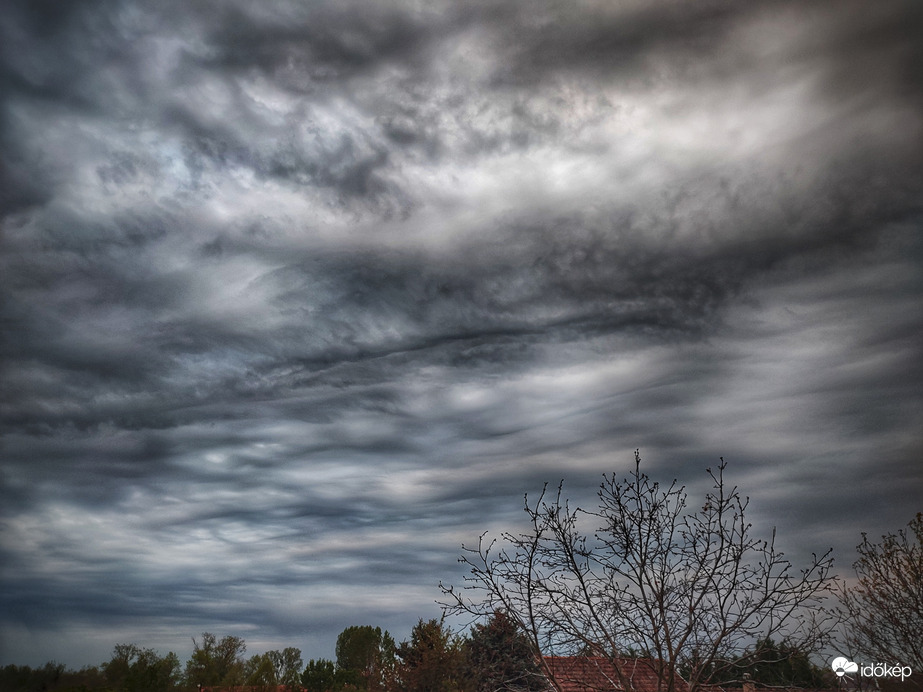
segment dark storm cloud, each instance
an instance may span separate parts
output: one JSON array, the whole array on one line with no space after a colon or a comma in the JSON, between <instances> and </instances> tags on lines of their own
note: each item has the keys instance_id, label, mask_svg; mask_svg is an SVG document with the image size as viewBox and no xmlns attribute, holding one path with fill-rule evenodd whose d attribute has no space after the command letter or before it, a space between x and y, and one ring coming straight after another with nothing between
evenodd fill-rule
<instances>
[{"instance_id":1,"label":"dark storm cloud","mask_svg":"<svg viewBox=\"0 0 923 692\"><path fill-rule=\"evenodd\" d=\"M578 502L589 502L602 472L629 468L635 446L657 477L678 477L697 493L719 454L752 503L756 526L776 524L793 557L834 545L844 566L861 531L897 530L918 509L921 401L921 151L919 9L914 5L819 4L535 3L524 9L487 3L432 5L273 2L269 4L18 3L2 16L2 342L2 649L13 661L103 657L117 640L174 648L205 628L241 635L261 646L302 645L307 658L330 654L339 629L372 621L402 636L438 595L436 583L458 581L455 555L483 531L516 528L523 495L565 478ZM93 648L65 648L76 632L93 631Z\"/></svg>"},{"instance_id":2,"label":"dark storm cloud","mask_svg":"<svg viewBox=\"0 0 923 692\"><path fill-rule=\"evenodd\" d=\"M277 76L281 70L289 74L300 72L305 76L323 81L336 81L360 71L377 69L383 61L418 62L420 52L443 36L453 20L451 11L447 16L415 12L408 7L381 5L368 7L353 3L326 2L308 6L291 4L277 15L245 5L228 4L220 8L218 18L211 11L201 18L205 24L206 43L215 50L203 60L206 65L241 70L254 67Z\"/></svg>"}]
</instances>

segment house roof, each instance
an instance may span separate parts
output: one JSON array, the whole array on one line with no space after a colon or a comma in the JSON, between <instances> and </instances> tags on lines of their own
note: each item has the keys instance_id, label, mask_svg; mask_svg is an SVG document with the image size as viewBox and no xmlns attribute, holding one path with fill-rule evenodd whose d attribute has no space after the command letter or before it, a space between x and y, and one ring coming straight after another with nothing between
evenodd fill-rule
<instances>
[{"instance_id":1,"label":"house roof","mask_svg":"<svg viewBox=\"0 0 923 692\"><path fill-rule=\"evenodd\" d=\"M222 686L202 686L197 688L197 692L290 692L292 688L287 685L251 685L229 686ZM296 689L300 690L302 689L299 685Z\"/></svg>"},{"instance_id":2,"label":"house roof","mask_svg":"<svg viewBox=\"0 0 923 692\"><path fill-rule=\"evenodd\" d=\"M650 658L565 657L543 657L547 673L552 678L558 692L658 692L658 662ZM775 687L763 687L747 681L742 687L725 687L714 685L702 685L698 687L699 692L842 692L835 689L814 689ZM689 692L689 683L677 675L674 684L674 692ZM620 683L619 670L628 684L628 690ZM666 689L662 686L660 692Z\"/></svg>"},{"instance_id":3,"label":"house roof","mask_svg":"<svg viewBox=\"0 0 923 692\"><path fill-rule=\"evenodd\" d=\"M658 692L658 676L655 662L651 659L591 657L544 657L545 666L560 692ZM683 679L676 678L674 692L687 692L688 686ZM619 670L630 687L626 690L620 681Z\"/></svg>"}]
</instances>

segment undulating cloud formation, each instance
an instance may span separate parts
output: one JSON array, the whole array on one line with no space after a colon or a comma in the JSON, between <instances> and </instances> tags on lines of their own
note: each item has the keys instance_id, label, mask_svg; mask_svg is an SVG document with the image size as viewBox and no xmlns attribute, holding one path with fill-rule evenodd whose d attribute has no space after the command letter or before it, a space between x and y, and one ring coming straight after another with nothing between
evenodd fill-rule
<instances>
[{"instance_id":1,"label":"undulating cloud formation","mask_svg":"<svg viewBox=\"0 0 923 692\"><path fill-rule=\"evenodd\" d=\"M205 630L245 637L251 651L298 645L306 658L332 655L336 634L350 624L377 624L402 638L418 618L437 616L438 582L460 583L458 553L482 532L519 528L523 495L565 478L568 494L586 503L605 472L629 472L639 447L649 474L703 492L706 467L726 458L729 478L748 495L757 532L778 526L779 542L794 559L832 546L845 576L860 538L902 528L923 504L923 5L916 2L555 2L275 1L62 2L18 0L0 12L0 206L0 394L0 663L99 663L119 641L189 654L192 636Z\"/></svg>"}]
</instances>

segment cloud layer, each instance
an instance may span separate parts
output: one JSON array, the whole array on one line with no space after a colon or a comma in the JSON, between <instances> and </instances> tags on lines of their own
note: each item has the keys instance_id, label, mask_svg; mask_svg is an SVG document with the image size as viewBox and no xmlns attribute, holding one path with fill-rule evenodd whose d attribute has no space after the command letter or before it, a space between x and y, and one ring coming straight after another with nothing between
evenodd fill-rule
<instances>
[{"instance_id":1,"label":"cloud layer","mask_svg":"<svg viewBox=\"0 0 923 692\"><path fill-rule=\"evenodd\" d=\"M794 557L833 545L845 574L861 534L897 530L921 507L921 358L922 11L910 2L870 8L865 3L529 3L287 3L14 3L0 19L3 88L0 249L2 396L0 652L3 663L98 663L118 640L181 651L203 629L244 636L254 650L294 644L311 657L331 654L337 632L350 624L377 623L402 637L417 618L433 616L438 581L458 582L458 548L484 531L516 527L523 494L562 478L585 501L603 472L628 470L637 446L653 474L701 487L704 468L724 455L733 481L752 497L756 526L776 526Z\"/></svg>"}]
</instances>

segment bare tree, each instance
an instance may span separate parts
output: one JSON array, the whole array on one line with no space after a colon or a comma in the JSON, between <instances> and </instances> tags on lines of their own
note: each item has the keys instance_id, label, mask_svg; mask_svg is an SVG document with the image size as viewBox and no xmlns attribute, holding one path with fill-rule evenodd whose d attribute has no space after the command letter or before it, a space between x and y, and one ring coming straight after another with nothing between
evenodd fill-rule
<instances>
[{"instance_id":1,"label":"bare tree","mask_svg":"<svg viewBox=\"0 0 923 692\"><path fill-rule=\"evenodd\" d=\"M853 587L841 589L840 599L845 613L847 645L851 654L864 656L867 660L907 665L916 671L923 671L923 513L919 513L910 522L907 530L882 536L882 543L870 543L866 534L857 548L860 558L853 564L858 576L858 581Z\"/></svg>"},{"instance_id":2,"label":"bare tree","mask_svg":"<svg viewBox=\"0 0 923 692\"><path fill-rule=\"evenodd\" d=\"M814 651L827 641L835 622L821 606L833 586L831 550L814 558L798 572L775 546L775 529L768 541L752 537L744 515L750 499L741 497L736 487L726 488L723 476L726 465L722 458L716 472L707 469L714 485L700 508L687 511L687 492L674 481L666 490L640 471L640 454L635 453L635 472L621 481L606 475L599 489L597 511L571 510L560 488L552 498L546 488L536 502L524 501L531 527L523 534L504 533L499 541L481 536L477 549L465 549L460 561L471 569L462 589L444 586L446 612L481 617L500 609L516 619L528 636L536 654L603 656L621 689L631 689L629 677L638 665L628 657L649 656L658 680L658 689L669 692L688 685L692 692L710 680L728 677L747 648L751 660L760 642L773 639L803 651ZM596 524L591 535L581 529L585 520ZM545 672L554 683L554 671L546 664Z\"/></svg>"}]
</instances>

